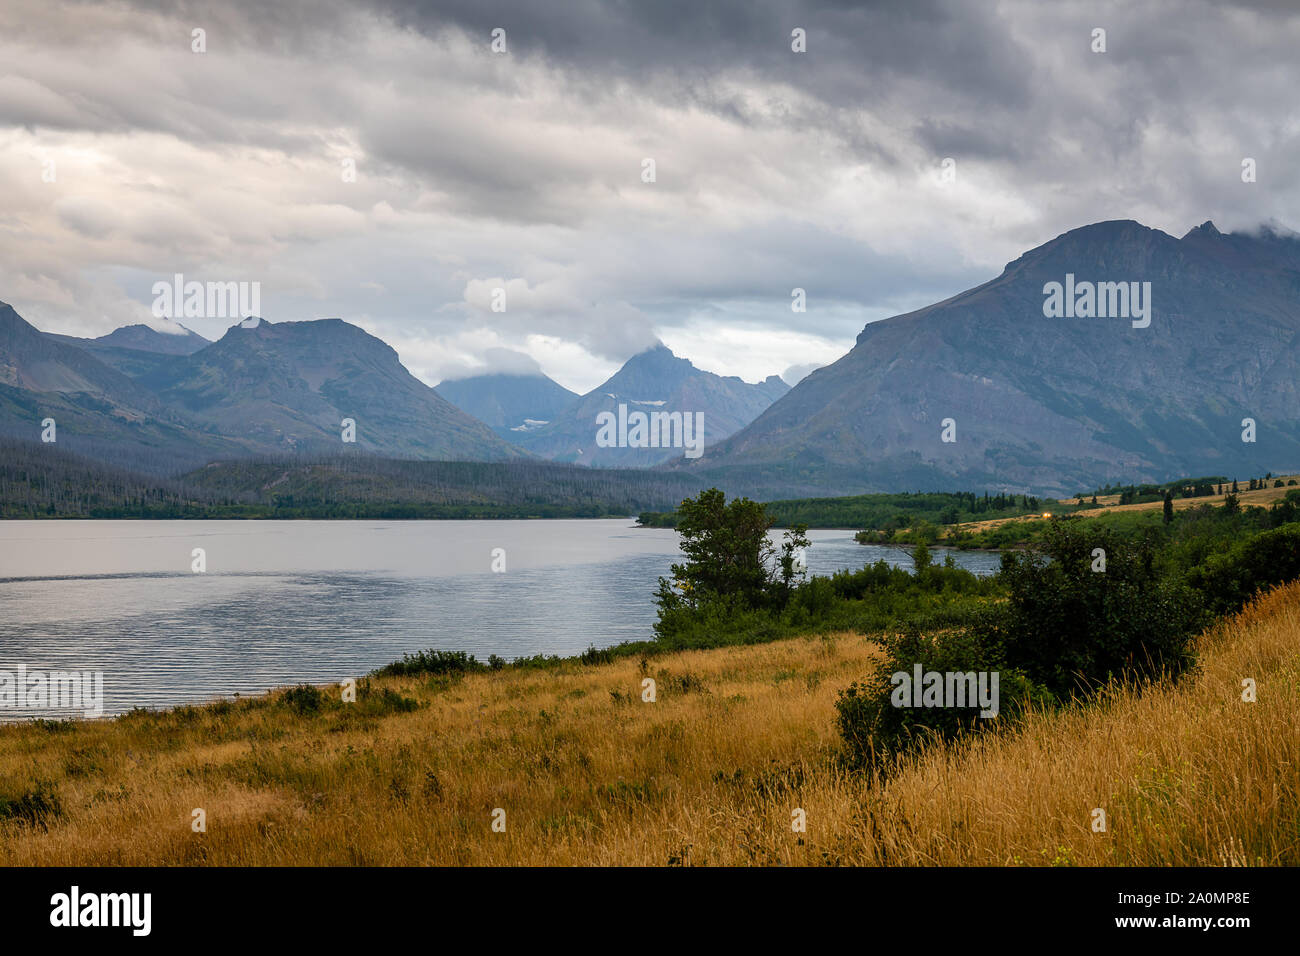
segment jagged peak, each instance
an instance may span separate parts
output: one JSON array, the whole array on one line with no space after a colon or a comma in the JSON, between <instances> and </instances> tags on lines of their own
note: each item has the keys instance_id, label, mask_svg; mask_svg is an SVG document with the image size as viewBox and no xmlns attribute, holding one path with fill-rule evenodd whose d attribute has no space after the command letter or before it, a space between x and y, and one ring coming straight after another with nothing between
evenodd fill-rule
<instances>
[{"instance_id":1,"label":"jagged peak","mask_svg":"<svg viewBox=\"0 0 1300 956\"><path fill-rule=\"evenodd\" d=\"M658 363L665 364L675 362L683 362L694 367L690 360L677 356L665 345L661 342L656 342L655 344L633 355L625 362L624 367Z\"/></svg>"},{"instance_id":2,"label":"jagged peak","mask_svg":"<svg viewBox=\"0 0 1300 956\"><path fill-rule=\"evenodd\" d=\"M1194 236L1204 236L1211 237L1223 235L1210 219L1188 231L1182 238L1184 240Z\"/></svg>"}]
</instances>

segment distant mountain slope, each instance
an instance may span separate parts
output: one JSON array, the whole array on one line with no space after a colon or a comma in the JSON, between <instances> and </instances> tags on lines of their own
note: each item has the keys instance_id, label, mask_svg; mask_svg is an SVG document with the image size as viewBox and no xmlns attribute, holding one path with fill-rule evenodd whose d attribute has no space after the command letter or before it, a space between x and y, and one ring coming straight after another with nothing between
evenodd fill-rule
<instances>
[{"instance_id":1,"label":"distant mountain slope","mask_svg":"<svg viewBox=\"0 0 1300 956\"><path fill-rule=\"evenodd\" d=\"M135 324L122 327L104 335L93 338L84 338L51 333L44 334L67 343L84 347L128 349L170 355L188 355L210 344L209 340L177 323L173 323L180 332L172 333L161 332L144 324Z\"/></svg>"},{"instance_id":2,"label":"distant mountain slope","mask_svg":"<svg viewBox=\"0 0 1300 956\"><path fill-rule=\"evenodd\" d=\"M56 443L61 448L137 467L162 468L194 464L224 454L235 454L248 450L238 442L193 430L189 421L157 400L156 396L85 349L43 333L26 322L8 305L0 302L0 434L30 440L40 437L43 419L54 418Z\"/></svg>"},{"instance_id":3,"label":"distant mountain slope","mask_svg":"<svg viewBox=\"0 0 1300 956\"><path fill-rule=\"evenodd\" d=\"M841 494L906 489L1000 488L1065 494L1110 481L1161 480L1187 474L1252 474L1267 468L1300 468L1300 240L1278 230L1224 236L1208 222L1179 239L1130 221L1111 221L1075 229L1021 256L985 285L918 311L865 326L854 348L836 363L815 371L744 429L694 462L673 463L702 475L743 475L781 493ZM1153 306L1148 328L1134 327L1135 318L1047 318L1044 313L1046 283L1066 283L1068 274L1078 282L1149 282ZM1255 420L1257 442L1243 443L1243 420ZM953 419L956 441L943 442L943 420Z\"/></svg>"},{"instance_id":4,"label":"distant mountain slope","mask_svg":"<svg viewBox=\"0 0 1300 956\"><path fill-rule=\"evenodd\" d=\"M636 413L703 413L703 445L705 449L748 424L789 388L776 374L758 384L749 384L734 376L724 377L695 368L689 360L678 358L665 346L660 345L631 357L626 364L607 381L571 404L548 426L518 434L512 439L524 448L550 459L599 466L645 466L684 456L684 447L601 447L597 442L599 428L597 416L606 412L618 417L622 405L627 416Z\"/></svg>"},{"instance_id":5,"label":"distant mountain slope","mask_svg":"<svg viewBox=\"0 0 1300 956\"><path fill-rule=\"evenodd\" d=\"M176 323L183 333L171 334L160 332L141 323L120 328L98 338L84 338L45 332L46 337L87 350L101 361L132 378L138 378L155 370L177 355L188 355L210 344L209 340Z\"/></svg>"},{"instance_id":6,"label":"distant mountain slope","mask_svg":"<svg viewBox=\"0 0 1300 956\"><path fill-rule=\"evenodd\" d=\"M87 352L106 365L133 379L138 379L160 368L174 359L173 355L160 352L132 349L101 346L94 340L45 333L48 337L68 344Z\"/></svg>"},{"instance_id":7,"label":"distant mountain slope","mask_svg":"<svg viewBox=\"0 0 1300 956\"><path fill-rule=\"evenodd\" d=\"M338 318L314 321L242 323L232 328L217 342L189 356L179 358L141 379L161 400L220 433L251 441L263 450L335 452L347 449L341 439L341 421L347 417L356 421L356 450L401 457L450 460L494 460L521 457L520 451L491 432L485 425L459 410L403 368L395 351L381 340Z\"/></svg>"},{"instance_id":8,"label":"distant mountain slope","mask_svg":"<svg viewBox=\"0 0 1300 956\"><path fill-rule=\"evenodd\" d=\"M551 421L580 397L543 374L489 374L441 382L436 388L437 392L457 407L488 425L498 434L509 439L516 436L511 433L531 430Z\"/></svg>"},{"instance_id":9,"label":"distant mountain slope","mask_svg":"<svg viewBox=\"0 0 1300 956\"><path fill-rule=\"evenodd\" d=\"M172 334L161 332L142 324L137 324L119 328L103 336L98 337L94 341L103 346L154 352L173 355L186 355L191 354L211 344L208 339L176 323L177 327L183 330L184 334Z\"/></svg>"}]
</instances>

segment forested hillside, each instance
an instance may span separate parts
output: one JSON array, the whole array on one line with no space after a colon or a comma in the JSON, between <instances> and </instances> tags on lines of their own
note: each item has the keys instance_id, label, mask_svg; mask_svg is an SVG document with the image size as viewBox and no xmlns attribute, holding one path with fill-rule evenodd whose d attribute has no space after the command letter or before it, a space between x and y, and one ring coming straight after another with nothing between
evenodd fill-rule
<instances>
[{"instance_id":1,"label":"forested hillside","mask_svg":"<svg viewBox=\"0 0 1300 956\"><path fill-rule=\"evenodd\" d=\"M602 470L542 462L486 463L389 460L356 455L321 458L287 458L216 462L175 479L162 479L100 464L48 445L0 438L0 517L303 518L433 518L588 517L635 514L645 510L668 510L699 490L692 477L630 470Z\"/></svg>"}]
</instances>

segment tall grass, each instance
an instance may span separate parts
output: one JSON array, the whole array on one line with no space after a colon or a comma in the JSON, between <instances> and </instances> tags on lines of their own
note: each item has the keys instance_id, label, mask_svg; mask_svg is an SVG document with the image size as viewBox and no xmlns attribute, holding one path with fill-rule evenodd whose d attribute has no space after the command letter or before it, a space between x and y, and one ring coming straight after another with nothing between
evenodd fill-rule
<instances>
[{"instance_id":1,"label":"tall grass","mask_svg":"<svg viewBox=\"0 0 1300 956\"><path fill-rule=\"evenodd\" d=\"M1012 731L985 735L897 759L883 778L856 773L841 759L833 709L837 691L864 673L879 652L867 637L845 633L586 665L569 662L538 670L380 676L356 704L343 704L334 688L304 707L305 691L67 726L55 724L0 727L0 806L42 809L0 815L0 862L7 865L260 864L1029 865L1296 865L1300 855L1300 582L1265 596L1199 638L1199 667L1177 683L1113 689L1085 708L1028 715ZM1242 702L1242 679L1257 681L1258 702ZM205 809L207 832L192 832L193 809ZM807 832L791 831L793 809L806 812ZM642 702L644 679L656 681L657 701ZM491 829L496 808L506 811L506 832ZM1098 807L1107 813L1106 832L1091 828Z\"/></svg>"}]
</instances>

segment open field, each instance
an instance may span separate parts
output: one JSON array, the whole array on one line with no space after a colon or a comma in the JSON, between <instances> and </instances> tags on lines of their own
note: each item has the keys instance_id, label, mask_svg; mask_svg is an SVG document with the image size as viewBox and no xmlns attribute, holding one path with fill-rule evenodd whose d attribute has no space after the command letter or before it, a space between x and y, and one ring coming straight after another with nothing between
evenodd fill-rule
<instances>
[{"instance_id":1,"label":"open field","mask_svg":"<svg viewBox=\"0 0 1300 956\"><path fill-rule=\"evenodd\" d=\"M1118 505L1119 495L1098 496L1098 507L1081 510L1074 513L1086 517L1090 517L1113 512L1137 512L1161 510L1164 506L1162 501L1145 502L1125 505ZM1270 479L1270 487L1251 491L1242 488L1238 493L1238 500L1242 507L1254 506L1265 507L1283 499L1288 491L1294 490L1296 486L1271 487ZM953 526L956 530L977 532L995 528L1013 521L1045 520L1040 516L1029 515L961 523ZM1175 497L1172 503L1175 512L1207 504L1221 506L1227 494L1188 498ZM1286 481L1300 479L1300 475L1279 475L1274 477ZM1045 502L1045 513L1052 513L1052 502Z\"/></svg>"},{"instance_id":2,"label":"open field","mask_svg":"<svg viewBox=\"0 0 1300 956\"><path fill-rule=\"evenodd\" d=\"M835 692L863 673L876 648L865 636L846 634L586 665L441 678L378 678L360 703L343 704L335 689L317 711L298 712L280 696L87 723L0 727L0 862L10 865L229 864L864 864L1295 865L1300 861L1300 585L1293 582L1201 636L1202 667L1179 686L1120 692L1086 709L1032 716L1023 728L902 761L886 784L841 767L834 727ZM657 702L641 702L642 667L657 683ZM1108 832L1091 832L1093 808L1107 810ZM1258 682L1258 703L1240 700L1245 677ZM402 713L396 699L384 689L417 699L421 707ZM790 830L795 807L807 812L807 833ZM206 833L191 832L193 809L206 811ZM495 808L506 811L506 833L492 832Z\"/></svg>"}]
</instances>

